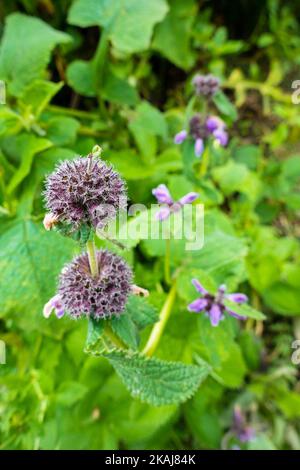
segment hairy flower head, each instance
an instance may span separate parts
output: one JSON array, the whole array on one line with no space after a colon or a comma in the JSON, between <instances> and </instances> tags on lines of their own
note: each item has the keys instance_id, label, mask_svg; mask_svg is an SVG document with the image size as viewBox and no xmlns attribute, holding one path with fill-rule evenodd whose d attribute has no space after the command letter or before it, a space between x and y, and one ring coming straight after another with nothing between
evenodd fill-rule
<instances>
[{"instance_id":1,"label":"hairy flower head","mask_svg":"<svg viewBox=\"0 0 300 470\"><path fill-rule=\"evenodd\" d=\"M106 250L101 250L96 252L97 259L99 267L99 276L93 277L90 270L88 254L84 253L78 256L70 263L65 266L61 273L59 279L58 294L63 309L76 319L82 316L90 316L96 319L99 319L121 314L124 310L125 305L132 288L132 271L125 261L117 255Z\"/></svg>"},{"instance_id":2,"label":"hairy flower head","mask_svg":"<svg viewBox=\"0 0 300 470\"><path fill-rule=\"evenodd\" d=\"M82 224L87 224L94 227L103 228L111 218L113 218L117 210L124 209L127 203L126 190L124 182L111 166L105 163L91 153L88 157L80 157L70 161L64 161L57 166L54 172L49 175L46 180L46 188L44 194L46 207L53 217L60 222L66 222L72 225L74 231L79 229Z\"/></svg>"}]
</instances>

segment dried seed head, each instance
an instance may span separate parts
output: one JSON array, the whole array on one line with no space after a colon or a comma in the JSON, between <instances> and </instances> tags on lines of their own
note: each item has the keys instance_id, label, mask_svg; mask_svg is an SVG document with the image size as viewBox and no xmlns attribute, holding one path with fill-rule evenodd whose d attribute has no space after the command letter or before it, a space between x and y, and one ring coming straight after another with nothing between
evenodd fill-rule
<instances>
[{"instance_id":1,"label":"dried seed head","mask_svg":"<svg viewBox=\"0 0 300 470\"><path fill-rule=\"evenodd\" d=\"M101 229L105 227L110 219L113 218L118 210L126 208L127 202L125 183L114 169L92 154L87 157L79 158L69 161L64 161L57 166L54 172L49 175L46 180L46 188L44 194L46 207L59 222L66 222L72 224L74 231L80 228L81 224L87 224Z\"/></svg>"},{"instance_id":2,"label":"dried seed head","mask_svg":"<svg viewBox=\"0 0 300 470\"><path fill-rule=\"evenodd\" d=\"M214 95L219 89L220 87L220 83L218 78L212 75L203 75L197 74L194 78L192 83L193 83L195 90L196 95L201 95L206 97L210 97Z\"/></svg>"},{"instance_id":3,"label":"dried seed head","mask_svg":"<svg viewBox=\"0 0 300 470\"><path fill-rule=\"evenodd\" d=\"M98 263L100 268L98 278L91 275L87 252L76 257L72 262L65 266L60 275L58 291L63 308L67 312L74 318L78 318L82 316L90 316L96 319L99 319L121 314L124 310L128 296L131 292L132 280L132 272L130 268L127 264L121 257L106 250L96 251Z\"/></svg>"}]
</instances>

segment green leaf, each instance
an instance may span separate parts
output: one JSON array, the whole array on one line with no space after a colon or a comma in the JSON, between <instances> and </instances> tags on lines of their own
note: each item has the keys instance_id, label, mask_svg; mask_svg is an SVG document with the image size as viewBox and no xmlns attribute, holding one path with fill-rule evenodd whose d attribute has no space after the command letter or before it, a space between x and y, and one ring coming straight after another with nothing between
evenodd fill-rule
<instances>
[{"instance_id":1,"label":"green leaf","mask_svg":"<svg viewBox=\"0 0 300 470\"><path fill-rule=\"evenodd\" d=\"M168 362L153 358L148 359L140 354L127 351L113 351L104 355L113 366L133 396L138 398L143 401L156 406L180 403L189 399L195 392L208 375L210 368L206 365L198 366L172 362Z\"/></svg>"},{"instance_id":2,"label":"green leaf","mask_svg":"<svg viewBox=\"0 0 300 470\"><path fill-rule=\"evenodd\" d=\"M234 311L236 313L241 316L244 316L258 320L263 320L265 319L265 315L255 309L247 304L238 304L235 302L228 300L224 300L223 302L225 306L226 307L230 310Z\"/></svg>"},{"instance_id":3,"label":"green leaf","mask_svg":"<svg viewBox=\"0 0 300 470\"><path fill-rule=\"evenodd\" d=\"M26 87L20 97L23 105L27 105L30 109L31 114L38 118L47 105L63 86L63 82L55 83L43 80L38 79L35 80Z\"/></svg>"},{"instance_id":4,"label":"green leaf","mask_svg":"<svg viewBox=\"0 0 300 470\"><path fill-rule=\"evenodd\" d=\"M70 117L62 116L52 117L48 122L47 131L47 137L54 145L59 146L75 144L76 136L80 126L79 122L75 119Z\"/></svg>"},{"instance_id":5,"label":"green leaf","mask_svg":"<svg viewBox=\"0 0 300 470\"><path fill-rule=\"evenodd\" d=\"M128 300L125 309L124 316L128 315L135 324L136 324L137 328L141 330L147 326L155 323L158 319L158 313L155 307L152 306L145 298L133 295L128 298Z\"/></svg>"},{"instance_id":6,"label":"green leaf","mask_svg":"<svg viewBox=\"0 0 300 470\"><path fill-rule=\"evenodd\" d=\"M184 69L188 69L191 68L195 60L195 55L191 47L192 27L195 19L196 9L196 4L194 0L187 0L183 2L180 0L173 0L170 5L171 9L163 21L156 27L152 47L162 53L167 58L176 65Z\"/></svg>"},{"instance_id":7,"label":"green leaf","mask_svg":"<svg viewBox=\"0 0 300 470\"><path fill-rule=\"evenodd\" d=\"M222 91L218 91L213 97L213 101L216 106L221 113L230 118L231 121L235 121L237 118L237 112L234 106L225 94Z\"/></svg>"},{"instance_id":8,"label":"green leaf","mask_svg":"<svg viewBox=\"0 0 300 470\"><path fill-rule=\"evenodd\" d=\"M8 186L7 190L10 195L30 172L30 171L34 157L36 154L52 146L52 144L49 140L42 138L36 136L32 134L21 134L16 137L15 145L18 150L21 163L19 167L13 176Z\"/></svg>"},{"instance_id":9,"label":"green leaf","mask_svg":"<svg viewBox=\"0 0 300 470\"><path fill-rule=\"evenodd\" d=\"M92 97L96 96L97 92L93 76L93 69L92 62L85 61L81 60L76 60L69 65L67 69L67 79L68 83L75 91L84 96Z\"/></svg>"},{"instance_id":10,"label":"green leaf","mask_svg":"<svg viewBox=\"0 0 300 470\"><path fill-rule=\"evenodd\" d=\"M16 219L2 226L0 241L0 284L1 288L0 307L1 315L5 315L11 311L17 314L20 322L22 321L20 314L26 313L24 320L28 320L38 316L42 317L43 305L55 294L57 277L64 263L71 259L75 244L71 240L63 239L53 232L46 232L41 222L37 224L29 220ZM31 320L29 324L31 329L35 329L35 322Z\"/></svg>"},{"instance_id":11,"label":"green leaf","mask_svg":"<svg viewBox=\"0 0 300 470\"><path fill-rule=\"evenodd\" d=\"M9 83L9 91L14 95L19 96L27 85L31 84L34 79L40 78L50 59L51 52L56 45L69 42L72 39L67 34L57 31L47 24L38 18L31 17L20 13L13 13L7 17L2 41L0 49L0 77Z\"/></svg>"},{"instance_id":12,"label":"green leaf","mask_svg":"<svg viewBox=\"0 0 300 470\"><path fill-rule=\"evenodd\" d=\"M81 401L88 391L88 388L84 385L74 381L66 381L61 384L58 390L57 397L57 402L62 405L70 407Z\"/></svg>"},{"instance_id":13,"label":"green leaf","mask_svg":"<svg viewBox=\"0 0 300 470\"><path fill-rule=\"evenodd\" d=\"M118 317L113 317L110 322L113 330L125 343L128 346L132 349L137 349L139 343L138 332L136 326L131 318L124 313Z\"/></svg>"},{"instance_id":14,"label":"green leaf","mask_svg":"<svg viewBox=\"0 0 300 470\"><path fill-rule=\"evenodd\" d=\"M103 0L76 0L72 5L69 11L68 20L69 23L80 27L99 26L103 27L108 33L108 35L114 47L120 51L126 53L133 53L147 49L149 45L154 25L163 19L168 10L168 6L165 0L134 0Z\"/></svg>"},{"instance_id":15,"label":"green leaf","mask_svg":"<svg viewBox=\"0 0 300 470\"><path fill-rule=\"evenodd\" d=\"M139 100L139 96L135 88L130 85L127 80L123 79L114 74L113 72L109 67L105 74L103 82L103 86L100 92L102 97L107 100L114 103L131 106L137 105Z\"/></svg>"},{"instance_id":16,"label":"green leaf","mask_svg":"<svg viewBox=\"0 0 300 470\"><path fill-rule=\"evenodd\" d=\"M97 343L101 337L104 331L104 320L95 320L94 318L90 317L89 316L88 323L88 331L85 346L86 350L88 351L94 347L95 347Z\"/></svg>"}]
</instances>

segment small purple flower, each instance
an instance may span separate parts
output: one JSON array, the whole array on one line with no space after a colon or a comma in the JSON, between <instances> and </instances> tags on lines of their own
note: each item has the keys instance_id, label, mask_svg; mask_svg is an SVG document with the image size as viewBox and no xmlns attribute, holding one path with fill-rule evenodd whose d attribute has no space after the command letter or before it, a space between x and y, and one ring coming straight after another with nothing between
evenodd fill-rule
<instances>
[{"instance_id":1,"label":"small purple flower","mask_svg":"<svg viewBox=\"0 0 300 470\"><path fill-rule=\"evenodd\" d=\"M63 309L61 298L59 295L56 295L50 299L45 305L43 310L43 314L45 318L49 318L49 317L54 309L56 315L59 319L63 317L65 312L64 311L64 307Z\"/></svg>"},{"instance_id":2,"label":"small purple flower","mask_svg":"<svg viewBox=\"0 0 300 470\"><path fill-rule=\"evenodd\" d=\"M204 146L203 139L199 138L195 140L195 156L200 158L204 150Z\"/></svg>"},{"instance_id":3,"label":"small purple flower","mask_svg":"<svg viewBox=\"0 0 300 470\"><path fill-rule=\"evenodd\" d=\"M250 441L254 439L256 435L254 428L248 424L245 416L242 412L240 407L239 406L235 406L234 410L233 419L232 431L240 441L240 442L245 443Z\"/></svg>"},{"instance_id":4,"label":"small purple flower","mask_svg":"<svg viewBox=\"0 0 300 470\"><path fill-rule=\"evenodd\" d=\"M225 294L226 290L226 286L224 285L219 286L217 293L214 295L208 292L200 283L197 279L192 279L192 283L196 289L202 296L194 301L188 306L188 310L196 313L205 312L209 316L212 326L216 327L223 318L225 313L226 313L240 320L246 319L245 317L240 315L233 310L229 309L224 303L225 300L228 299L236 303L242 303L247 302L248 299L247 296L241 293Z\"/></svg>"},{"instance_id":5,"label":"small purple flower","mask_svg":"<svg viewBox=\"0 0 300 470\"><path fill-rule=\"evenodd\" d=\"M198 194L194 192L188 193L177 201L174 201L170 194L170 193L166 185L160 184L158 187L153 189L152 193L156 198L159 204L164 204L157 213L155 218L158 220L165 220L169 217L171 213L178 212L185 204L190 204L198 198Z\"/></svg>"},{"instance_id":6,"label":"small purple flower","mask_svg":"<svg viewBox=\"0 0 300 470\"><path fill-rule=\"evenodd\" d=\"M217 116L209 116L206 121L206 125L207 129L210 133L212 133L216 130L220 128L225 128L225 123Z\"/></svg>"},{"instance_id":7,"label":"small purple flower","mask_svg":"<svg viewBox=\"0 0 300 470\"><path fill-rule=\"evenodd\" d=\"M174 139L174 143L177 144L181 144L186 138L188 134L186 130L183 130L181 131L175 135Z\"/></svg>"},{"instance_id":8,"label":"small purple flower","mask_svg":"<svg viewBox=\"0 0 300 470\"><path fill-rule=\"evenodd\" d=\"M166 185L162 184L161 183L158 187L153 189L152 192L152 193L156 198L159 204L173 204L173 202L174 202Z\"/></svg>"},{"instance_id":9,"label":"small purple flower","mask_svg":"<svg viewBox=\"0 0 300 470\"><path fill-rule=\"evenodd\" d=\"M225 129L217 128L213 133L213 137L214 135L215 139L219 145L223 146L223 147L227 145L228 141L228 134Z\"/></svg>"}]
</instances>

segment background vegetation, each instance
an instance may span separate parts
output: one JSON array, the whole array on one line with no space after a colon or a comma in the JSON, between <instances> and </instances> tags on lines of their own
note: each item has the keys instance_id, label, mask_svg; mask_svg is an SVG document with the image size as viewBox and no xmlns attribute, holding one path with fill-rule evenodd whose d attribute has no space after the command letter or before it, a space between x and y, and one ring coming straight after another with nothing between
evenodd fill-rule
<instances>
[{"instance_id":1,"label":"background vegetation","mask_svg":"<svg viewBox=\"0 0 300 470\"><path fill-rule=\"evenodd\" d=\"M299 426L300 404L299 366L292 364L292 342L300 336L300 268L299 227L300 129L299 106L291 102L291 82L299 78L300 46L299 4L293 1L117 0L61 0L13 0L1 3L0 77L6 84L6 105L0 105L0 336L7 344L7 365L0 365L0 449L164 449L218 449L227 445L224 439L232 424L232 410L237 403L247 412L257 437L245 446L250 449L300 449ZM182 268L177 297L169 323L156 353L157 357L189 363L200 357L212 366L215 374L207 379L192 398L183 404L155 407L133 400L107 361L84 354L86 322L42 318L42 306L55 292L57 274L78 248L73 241L54 233L46 233L42 225L44 210L41 196L44 178L58 161L90 152L96 143L104 147L103 158L113 163L127 181L131 202L154 203L151 189L161 183L167 184L175 198L195 189L206 208L204 249L190 258L173 243L173 268ZM230 144L212 155L210 166L197 185L191 182L179 147L173 144L173 135L182 128L191 91L191 80L196 72L211 73L220 77L224 94L217 107L230 130ZM196 296L189 283L192 274L200 279L208 274L219 284L225 281L231 290L240 289L249 295L252 305L266 313L266 322L248 320L240 326L230 319L213 329L202 315L190 315L185 306ZM166 297L163 275L164 246L153 242L137 242L123 254L134 266L136 283L151 290L150 302L159 309ZM149 333L147 329L142 338L143 344Z\"/></svg>"}]
</instances>

